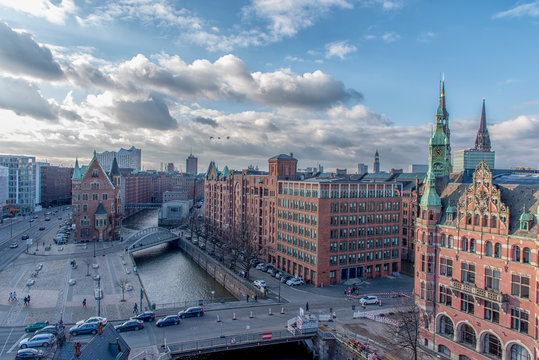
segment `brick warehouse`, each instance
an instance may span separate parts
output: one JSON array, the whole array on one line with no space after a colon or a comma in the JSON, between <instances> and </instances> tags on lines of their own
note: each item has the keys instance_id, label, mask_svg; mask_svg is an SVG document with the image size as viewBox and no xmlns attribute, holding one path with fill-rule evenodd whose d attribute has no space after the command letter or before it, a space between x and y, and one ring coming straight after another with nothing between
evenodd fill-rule
<instances>
[{"instance_id":1,"label":"brick warehouse","mask_svg":"<svg viewBox=\"0 0 539 360\"><path fill-rule=\"evenodd\" d=\"M79 167L77 159L74 170L72 181L72 219L75 226L74 237L76 242L115 240L119 239L122 216L122 206L120 189L121 183L121 175L115 158L113 161L110 174L105 173L98 160L94 151L94 155L88 166Z\"/></svg>"},{"instance_id":2,"label":"brick warehouse","mask_svg":"<svg viewBox=\"0 0 539 360\"><path fill-rule=\"evenodd\" d=\"M538 229L537 222L539 198L539 178L534 174L494 171L484 162L479 163L471 179L464 173L449 175L451 165L446 156L450 145L444 129L448 117L442 89L436 123L436 128L429 143L429 169L420 203L420 214L416 221L415 233L416 255L415 294L422 316L421 343L437 353L442 359L500 359L523 360L537 359L539 319ZM480 132L486 132L486 120L482 118ZM488 134L478 133L478 137L485 138Z\"/></svg>"},{"instance_id":3,"label":"brick warehouse","mask_svg":"<svg viewBox=\"0 0 539 360\"><path fill-rule=\"evenodd\" d=\"M231 171L226 167L219 173L215 163L211 163L205 178L205 218L208 225L219 232L229 231L231 227L246 223L255 224L252 230L257 232L257 239L262 248L261 257L288 273L297 275L318 286L341 282L351 278L368 278L388 275L400 270L401 241L400 237L402 213L401 208L402 184L394 181L380 182L323 177L304 180L297 179L297 160L290 155L282 154L269 159L269 174L251 169L240 171Z\"/></svg>"}]
</instances>

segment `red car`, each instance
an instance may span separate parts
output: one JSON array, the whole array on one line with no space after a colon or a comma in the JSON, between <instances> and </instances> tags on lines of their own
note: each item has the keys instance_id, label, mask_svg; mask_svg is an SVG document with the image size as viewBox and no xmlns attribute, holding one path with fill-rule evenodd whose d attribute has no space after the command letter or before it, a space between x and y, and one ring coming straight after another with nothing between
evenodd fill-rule
<instances>
[{"instance_id":1,"label":"red car","mask_svg":"<svg viewBox=\"0 0 539 360\"><path fill-rule=\"evenodd\" d=\"M43 220L48 221L52 220L49 218L51 217L47 217Z\"/></svg>"}]
</instances>

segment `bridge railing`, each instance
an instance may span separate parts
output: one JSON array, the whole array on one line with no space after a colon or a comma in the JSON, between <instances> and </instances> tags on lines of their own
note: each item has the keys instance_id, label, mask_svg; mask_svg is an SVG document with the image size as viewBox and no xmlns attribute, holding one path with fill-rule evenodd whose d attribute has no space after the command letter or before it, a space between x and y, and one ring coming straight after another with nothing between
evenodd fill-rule
<instances>
[{"instance_id":1,"label":"bridge railing","mask_svg":"<svg viewBox=\"0 0 539 360\"><path fill-rule=\"evenodd\" d=\"M315 334L304 335L306 334L295 335L285 330L274 331L251 333L247 333L232 335L223 335L219 337L190 341L179 343L167 344L173 354L178 354L202 351L215 348L230 347L244 347L255 344L267 342L276 342L291 341L314 336ZM160 350L164 350L164 345L162 345Z\"/></svg>"},{"instance_id":2,"label":"bridge railing","mask_svg":"<svg viewBox=\"0 0 539 360\"><path fill-rule=\"evenodd\" d=\"M235 302L239 300L232 297L215 297L212 299L189 300L178 302L166 303L156 304L152 304L152 307L155 306L154 310L178 309L197 306L202 306L214 303L222 303Z\"/></svg>"},{"instance_id":3,"label":"bridge railing","mask_svg":"<svg viewBox=\"0 0 539 360\"><path fill-rule=\"evenodd\" d=\"M136 232L132 234L125 240L126 242L135 241L140 239L143 237L153 233L166 232L168 232L168 230L158 227L151 227Z\"/></svg>"}]
</instances>

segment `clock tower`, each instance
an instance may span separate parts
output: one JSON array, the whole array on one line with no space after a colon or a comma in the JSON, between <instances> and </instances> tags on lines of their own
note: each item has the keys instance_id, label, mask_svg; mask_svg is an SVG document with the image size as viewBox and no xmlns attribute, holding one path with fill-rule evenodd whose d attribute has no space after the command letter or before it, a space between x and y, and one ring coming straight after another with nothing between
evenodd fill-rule
<instances>
[{"instance_id":1,"label":"clock tower","mask_svg":"<svg viewBox=\"0 0 539 360\"><path fill-rule=\"evenodd\" d=\"M446 109L445 102L445 91L444 80L442 80L441 84L439 105L436 114L436 126L429 142L429 170L437 179L442 178L448 180L451 169L451 153L449 133L448 118L449 115Z\"/></svg>"}]
</instances>

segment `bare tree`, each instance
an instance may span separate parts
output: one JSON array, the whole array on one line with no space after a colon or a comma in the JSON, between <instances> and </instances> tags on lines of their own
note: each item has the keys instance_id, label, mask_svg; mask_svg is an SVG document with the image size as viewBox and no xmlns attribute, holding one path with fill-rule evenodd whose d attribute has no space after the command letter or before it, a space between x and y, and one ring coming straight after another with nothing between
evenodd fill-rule
<instances>
[{"instance_id":1,"label":"bare tree","mask_svg":"<svg viewBox=\"0 0 539 360\"><path fill-rule=\"evenodd\" d=\"M231 238L229 241L234 260L235 260L237 269L244 272L246 278L249 279L249 270L255 265L262 250L262 246L259 241L258 231L257 233L258 225L252 219L254 218L248 218L248 220L244 221L238 226L234 227L231 232Z\"/></svg>"},{"instance_id":2,"label":"bare tree","mask_svg":"<svg viewBox=\"0 0 539 360\"><path fill-rule=\"evenodd\" d=\"M83 262L87 265L87 272L86 276L90 276L90 266L93 262L91 258L86 258L82 260L84 261Z\"/></svg>"},{"instance_id":3,"label":"bare tree","mask_svg":"<svg viewBox=\"0 0 539 360\"><path fill-rule=\"evenodd\" d=\"M421 315L420 309L415 302L413 297L405 297L399 311L396 311L394 317L392 317L396 322L386 324L387 334L393 334L385 339L389 349L399 353L402 359L405 357L405 353L409 354L411 359L417 360L418 356L420 341L419 337L421 328L425 323L425 319Z\"/></svg>"},{"instance_id":4,"label":"bare tree","mask_svg":"<svg viewBox=\"0 0 539 360\"><path fill-rule=\"evenodd\" d=\"M129 284L128 279L126 278L121 278L123 279L119 279L117 285L118 283L118 285L122 291L122 302L125 302L125 292Z\"/></svg>"}]
</instances>

